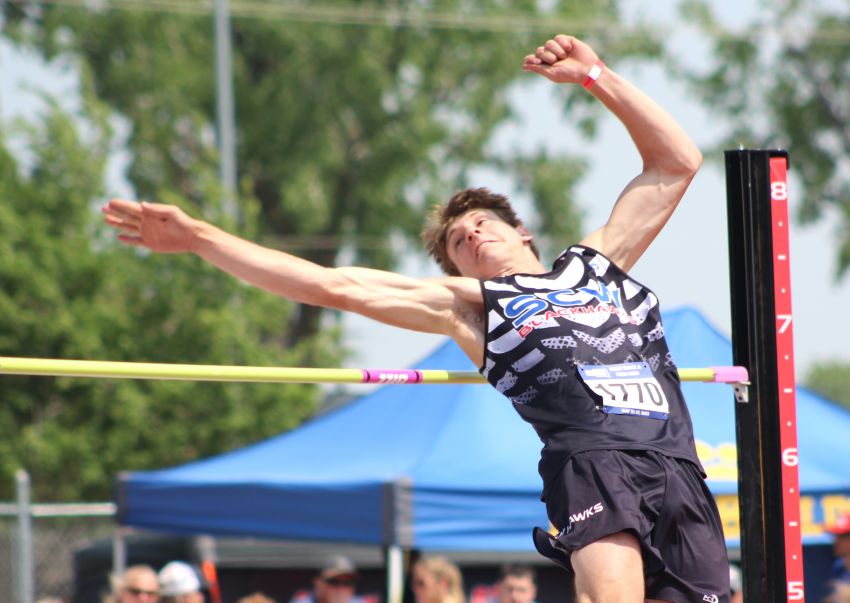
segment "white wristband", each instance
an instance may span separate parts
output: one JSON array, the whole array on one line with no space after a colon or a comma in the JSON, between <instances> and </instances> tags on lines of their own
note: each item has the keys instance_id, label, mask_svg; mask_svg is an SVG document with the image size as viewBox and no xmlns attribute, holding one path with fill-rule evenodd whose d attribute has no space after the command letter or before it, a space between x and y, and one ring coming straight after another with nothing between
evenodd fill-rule
<instances>
[{"instance_id":1,"label":"white wristband","mask_svg":"<svg viewBox=\"0 0 850 603\"><path fill-rule=\"evenodd\" d=\"M591 68L585 78L583 82L583 88L589 89L596 81L602 72L606 65L600 60L598 60Z\"/></svg>"}]
</instances>

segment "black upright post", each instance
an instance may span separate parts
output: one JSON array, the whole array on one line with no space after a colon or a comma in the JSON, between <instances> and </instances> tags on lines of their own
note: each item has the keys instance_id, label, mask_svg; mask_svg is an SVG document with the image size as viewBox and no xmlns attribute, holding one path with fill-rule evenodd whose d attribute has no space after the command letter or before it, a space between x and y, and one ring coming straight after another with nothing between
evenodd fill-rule
<instances>
[{"instance_id":1,"label":"black upright post","mask_svg":"<svg viewBox=\"0 0 850 603\"><path fill-rule=\"evenodd\" d=\"M771 180L772 159L781 158L788 165L785 151L743 150L725 152L731 292L733 363L748 368L750 377L749 402L736 404L736 431L738 462L738 489L741 531L741 553L745 600L749 602L802 600L802 583L788 575L786 560L791 559L792 573L796 573L797 555L786 558L786 544L795 527L799 531L799 508L788 517L792 505L783 505L783 496L789 493L798 496L795 485L783 485L783 464L792 465L796 479L796 425L794 425L793 450L783 447L783 433L780 426L780 393L794 388L782 383L780 373L788 368L777 361L790 360L793 374L793 355L777 347L778 319L777 295L790 296L790 286L776 276L777 258L787 266L787 253L776 252L774 243L775 217L771 213L772 198L780 196L787 202L787 181L781 187ZM779 225L787 232L787 219ZM790 305L787 318L790 324Z\"/></svg>"}]
</instances>

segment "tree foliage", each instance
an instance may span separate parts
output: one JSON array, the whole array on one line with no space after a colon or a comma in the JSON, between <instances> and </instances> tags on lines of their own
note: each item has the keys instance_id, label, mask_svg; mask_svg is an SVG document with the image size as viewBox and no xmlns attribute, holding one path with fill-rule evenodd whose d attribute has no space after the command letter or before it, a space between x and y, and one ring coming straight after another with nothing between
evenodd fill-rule
<instances>
[{"instance_id":1,"label":"tree foliage","mask_svg":"<svg viewBox=\"0 0 850 603\"><path fill-rule=\"evenodd\" d=\"M690 81L703 100L733 125L722 143L724 148L738 146L790 149L791 169L803 186L799 216L802 221L835 220L837 276L846 277L850 268L850 105L850 10L846 3L822 3L806 0L782 3L762 2L754 23L737 23L734 32L725 26L712 14L709 2L694 0L686 3L688 18L701 25L711 41L710 61L704 71L689 74Z\"/></svg>"},{"instance_id":2,"label":"tree foliage","mask_svg":"<svg viewBox=\"0 0 850 603\"><path fill-rule=\"evenodd\" d=\"M19 162L2 144L0 167L0 355L15 356L225 364L299 365L305 350L280 348L279 340L292 306L247 288L188 257L142 257L104 238L93 201L103 197L103 179L109 139L102 112L91 111L84 125L53 104L38 126L29 126L16 137L27 146L28 163ZM100 500L110 497L113 479L118 471L162 467L221 452L293 427L313 411L318 393L316 387L91 380L5 376L0 381L0 429L5 435L0 444L0 498L11 499L14 471L22 467L32 474L36 500ZM335 360L332 354L324 354L326 362Z\"/></svg>"},{"instance_id":3,"label":"tree foliage","mask_svg":"<svg viewBox=\"0 0 850 603\"><path fill-rule=\"evenodd\" d=\"M259 3L256 13L232 18L240 194L259 201L259 240L291 250L323 265L333 265L344 250L357 261L377 267L392 267L399 254L389 242L396 236L417 237L424 209L465 184L471 168L489 164L514 175L545 156L493 149L490 143L494 130L512 117L507 91L524 75L520 68L523 55L552 34L511 27L496 30L474 27L444 28L406 23L354 26L331 20L275 18L272 3ZM6 3L7 30L18 40L39 49L47 57L68 53L80 58L93 75L95 93L132 124L128 142L133 158L128 176L141 197L162 199L166 190L202 205L207 200L192 178L187 161L209 150L215 122L214 41L211 17L154 11L84 10L79 6L19 0ZM536 3L483 0L473 3L448 0L432 3L377 2L368 6L350 0L303 10L309 16L321 15L328 6L356 10L414 9L423 15L464 15L542 17L578 24L576 34L589 34L598 15L609 28L617 24L617 2L609 0L579 7L573 2ZM572 187L525 186L546 219L555 206L573 214ZM606 56L653 54L659 46L638 29L606 43ZM291 343L318 331L320 310L302 306L294 316L287 338ZM540 220L543 234L568 242L576 227L561 220ZM195 6L199 3L185 0L174 5Z\"/></svg>"},{"instance_id":4,"label":"tree foliage","mask_svg":"<svg viewBox=\"0 0 850 603\"><path fill-rule=\"evenodd\" d=\"M810 369L805 378L806 385L819 394L837 402L850 410L850 366L846 363L831 362L818 364Z\"/></svg>"}]
</instances>

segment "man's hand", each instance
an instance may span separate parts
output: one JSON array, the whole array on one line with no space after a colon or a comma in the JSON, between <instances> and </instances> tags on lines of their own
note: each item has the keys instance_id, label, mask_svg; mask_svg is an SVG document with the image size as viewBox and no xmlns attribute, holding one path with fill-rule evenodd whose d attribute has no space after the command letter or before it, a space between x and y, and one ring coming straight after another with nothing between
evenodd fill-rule
<instances>
[{"instance_id":1,"label":"man's hand","mask_svg":"<svg viewBox=\"0 0 850 603\"><path fill-rule=\"evenodd\" d=\"M590 46L571 36L563 35L557 35L538 48L534 54L525 56L523 70L537 73L556 83L582 83L590 70L599 58Z\"/></svg>"},{"instance_id":2,"label":"man's hand","mask_svg":"<svg viewBox=\"0 0 850 603\"><path fill-rule=\"evenodd\" d=\"M143 202L139 203L120 199L112 199L102 209L107 224L119 231L118 239L127 245L143 247L159 253L172 253L191 252L195 248L199 223L175 206Z\"/></svg>"}]
</instances>

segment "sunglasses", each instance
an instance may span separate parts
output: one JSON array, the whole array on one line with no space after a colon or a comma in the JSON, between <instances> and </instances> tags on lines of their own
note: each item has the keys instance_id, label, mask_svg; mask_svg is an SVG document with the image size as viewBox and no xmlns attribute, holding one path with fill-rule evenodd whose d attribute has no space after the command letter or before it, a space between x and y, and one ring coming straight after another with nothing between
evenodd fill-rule
<instances>
[{"instance_id":1,"label":"sunglasses","mask_svg":"<svg viewBox=\"0 0 850 603\"><path fill-rule=\"evenodd\" d=\"M325 583L331 586L340 587L351 587L355 586L355 579L348 577L333 577L324 579Z\"/></svg>"},{"instance_id":2,"label":"sunglasses","mask_svg":"<svg viewBox=\"0 0 850 603\"><path fill-rule=\"evenodd\" d=\"M140 597L140 596L144 595L152 597L158 597L158 592L153 590L146 590L135 587L128 587L123 588L126 592L134 596Z\"/></svg>"}]
</instances>

